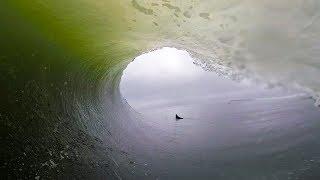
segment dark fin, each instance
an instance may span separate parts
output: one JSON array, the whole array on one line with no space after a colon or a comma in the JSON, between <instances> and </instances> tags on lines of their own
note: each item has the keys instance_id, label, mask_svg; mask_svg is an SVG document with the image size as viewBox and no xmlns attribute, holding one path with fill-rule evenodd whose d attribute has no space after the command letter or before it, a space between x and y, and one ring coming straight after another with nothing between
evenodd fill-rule
<instances>
[{"instance_id":1,"label":"dark fin","mask_svg":"<svg viewBox=\"0 0 320 180\"><path fill-rule=\"evenodd\" d=\"M176 119L184 119L181 117L176 114Z\"/></svg>"}]
</instances>

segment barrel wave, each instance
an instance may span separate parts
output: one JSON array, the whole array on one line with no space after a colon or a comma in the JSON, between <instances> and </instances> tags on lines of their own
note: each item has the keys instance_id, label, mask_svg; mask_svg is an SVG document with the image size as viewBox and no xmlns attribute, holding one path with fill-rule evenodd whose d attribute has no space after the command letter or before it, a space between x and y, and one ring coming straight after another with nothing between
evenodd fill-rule
<instances>
[{"instance_id":1,"label":"barrel wave","mask_svg":"<svg viewBox=\"0 0 320 180\"><path fill-rule=\"evenodd\" d=\"M94 179L98 178L121 179L157 179L157 173L152 173L144 163L136 163L135 157L147 152L142 144L153 143L142 131L141 116L124 101L119 90L120 79L123 71L134 58L143 53L162 47L168 46L186 50L206 69L236 80L249 80L253 82L302 90L311 96L315 104L319 107L320 77L320 1L314 0L197 0L160 0L154 1L132 0L36 0L32 1L20 0L5 0L0 2L0 77L1 168L9 173L0 175L5 179L26 178L57 178L74 177L78 179ZM283 177L284 168L275 174L273 170L264 174L261 168L253 174L236 169L242 160L238 160L229 170L237 174L238 179L255 179ZM313 161L307 163L309 169L297 174L300 178L311 177L319 177L319 161L315 162L314 155L319 155L317 149L308 148L313 156ZM286 153L281 150L278 158L289 156L296 150ZM311 138L304 144L305 148L309 147L308 142L320 135L309 134ZM316 134L319 124L309 128ZM272 166L267 155L262 158ZM279 152L273 149L268 155ZM139 168L133 172L133 164ZM226 167L232 157L221 168ZM226 175L217 178L228 179ZM168 175L167 178L181 177Z\"/></svg>"}]
</instances>

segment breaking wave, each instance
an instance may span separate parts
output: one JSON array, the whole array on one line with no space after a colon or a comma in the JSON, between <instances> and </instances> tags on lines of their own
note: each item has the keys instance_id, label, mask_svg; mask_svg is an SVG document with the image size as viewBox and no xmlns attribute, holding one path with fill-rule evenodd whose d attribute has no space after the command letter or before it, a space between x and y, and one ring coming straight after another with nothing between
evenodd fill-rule
<instances>
[{"instance_id":1,"label":"breaking wave","mask_svg":"<svg viewBox=\"0 0 320 180\"><path fill-rule=\"evenodd\" d=\"M31 178L50 177L61 177L60 172L64 172L64 176L83 178L104 177L119 179L131 175L127 164L132 164L128 157L132 142L141 141L141 137L128 137L129 131L139 131L139 128L125 128L130 121L141 117L122 100L118 89L120 77L127 64L139 54L166 46L188 50L203 68L237 80L247 79L272 85L303 89L319 100L320 82L320 63L319 59L320 47L320 1L316 0L168 0L156 1L132 0L99 0L74 0L64 1L42 0L26 1L12 0L0 2L0 59L1 85L0 110L2 143L1 154L5 154L1 167L7 170L9 178L18 177ZM133 123L132 127L138 126Z\"/></svg>"}]
</instances>

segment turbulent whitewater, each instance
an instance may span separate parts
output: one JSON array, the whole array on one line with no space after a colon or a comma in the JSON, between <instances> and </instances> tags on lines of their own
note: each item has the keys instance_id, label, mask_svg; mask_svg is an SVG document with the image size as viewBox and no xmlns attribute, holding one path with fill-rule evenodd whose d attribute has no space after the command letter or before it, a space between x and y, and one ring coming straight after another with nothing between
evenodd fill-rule
<instances>
[{"instance_id":1,"label":"turbulent whitewater","mask_svg":"<svg viewBox=\"0 0 320 180\"><path fill-rule=\"evenodd\" d=\"M320 1L316 0L158 0L151 1L139 0L32 0L2 0L0 4L0 76L1 169L8 174L1 174L1 179L22 178L58 178L65 177L86 178L139 179L151 174L143 163L135 164L133 152L143 152L142 147L135 144L150 142L137 135L141 129L138 122L142 117L131 108L122 98L118 87L122 72L131 60L143 53L166 46L187 50L202 67L237 81L249 81L266 84L271 87L280 87L302 90L312 97L315 105L319 105L320 79ZM260 168L252 176L244 171L238 174L241 179L267 179L276 178L279 172L283 178L286 171L264 174ZM311 160L306 163L308 168L299 177L319 177L319 164ZM276 148L268 153L278 153L279 159L292 155ZM313 134L308 134L311 139L319 136L316 132L319 125L311 127ZM316 155L319 149L306 148ZM132 172L132 165L138 166L138 172ZM266 163L272 164L265 155ZM238 172L236 167L232 172ZM226 166L231 160L222 165Z\"/></svg>"}]
</instances>

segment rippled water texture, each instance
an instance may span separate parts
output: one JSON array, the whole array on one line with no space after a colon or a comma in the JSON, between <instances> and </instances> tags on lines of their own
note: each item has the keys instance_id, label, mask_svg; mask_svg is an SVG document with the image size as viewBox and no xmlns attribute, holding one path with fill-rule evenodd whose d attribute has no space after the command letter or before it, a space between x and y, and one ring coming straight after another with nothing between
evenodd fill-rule
<instances>
[{"instance_id":1,"label":"rippled water texture","mask_svg":"<svg viewBox=\"0 0 320 180\"><path fill-rule=\"evenodd\" d=\"M165 178L182 178L184 173L201 166L193 165L189 168L177 170L164 176L162 167L170 162L173 167L174 162L163 159L164 164L159 163L154 169L144 164L148 160L152 161L153 153L139 162L140 155L147 152L148 143L152 142L144 130L143 117L128 105L120 94L119 85L122 73L131 60L145 52L167 46L187 50L198 64L203 68L237 81L249 81L253 83L302 91L312 97L292 105L286 101L275 106L281 108L294 108L287 113L278 113L284 119L277 122L291 125L282 126L277 132L289 132L294 134L281 136L267 143L268 147L260 146L251 148L245 144L244 152L262 154L261 158L250 159L246 155L236 161L231 154L233 148L223 150L222 160L205 167L219 164L234 173L237 179L280 179L293 176L302 179L313 179L319 177L319 145L317 141L319 126L316 121L318 109L311 104L317 105L318 93L320 89L319 38L320 29L319 12L320 2L316 0L183 0L144 1L140 0L32 0L5 0L0 2L0 68L1 172L1 179L28 178L87 178L130 179L157 178L161 174ZM247 109L248 113L242 119L257 121L254 113ZM220 168L208 171L204 168L198 176L205 178L205 172L221 172ZM233 112L218 115L224 117L237 116ZM275 151L264 153L263 149L270 149L271 143ZM261 103L256 105L262 109L269 105ZM244 144L240 141L237 147L241 148ZM287 114L296 116L290 118L285 118ZM216 178L227 179L217 174ZM258 166L261 162L265 162L265 166ZM251 128L242 128L238 125L241 131ZM192 149L186 156L192 155ZM229 179L235 179L230 173ZM278 158L276 165L273 158ZM220 106L213 109L217 112ZM160 152L157 157L163 158ZM200 111L206 107L198 107Z\"/></svg>"},{"instance_id":2,"label":"rippled water texture","mask_svg":"<svg viewBox=\"0 0 320 180\"><path fill-rule=\"evenodd\" d=\"M319 164L318 144L314 138L318 136L311 128L319 125L318 121L320 114L318 108L313 106L313 102L309 95L300 91L291 91L281 88L267 88L246 82L235 82L220 76L212 72L204 71L200 66L196 66L187 52L170 48L163 48L138 57L124 70L120 85L120 92L127 103L141 116L136 122L141 128L141 132L134 134L142 136L144 143L134 144L142 149L139 153L135 152L137 164L146 164L148 178L171 179L284 179L292 178L309 179L318 177L317 171ZM180 120L175 118L176 114L184 118Z\"/></svg>"}]
</instances>

